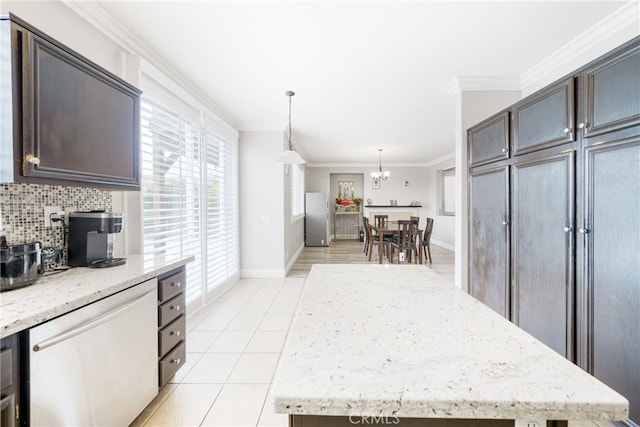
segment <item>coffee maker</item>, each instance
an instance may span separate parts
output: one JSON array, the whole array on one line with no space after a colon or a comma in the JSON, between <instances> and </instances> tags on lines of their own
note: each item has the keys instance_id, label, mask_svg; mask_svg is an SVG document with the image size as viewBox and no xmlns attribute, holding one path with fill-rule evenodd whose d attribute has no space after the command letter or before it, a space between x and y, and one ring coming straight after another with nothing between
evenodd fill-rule
<instances>
[{"instance_id":1,"label":"coffee maker","mask_svg":"<svg viewBox=\"0 0 640 427\"><path fill-rule=\"evenodd\" d=\"M90 212L73 212L69 214L68 249L68 263L70 267L82 266L97 267L108 267L125 264L127 258L113 258L108 256L108 234L121 233L123 226L123 213L111 213L103 211L92 211Z\"/></svg>"}]
</instances>

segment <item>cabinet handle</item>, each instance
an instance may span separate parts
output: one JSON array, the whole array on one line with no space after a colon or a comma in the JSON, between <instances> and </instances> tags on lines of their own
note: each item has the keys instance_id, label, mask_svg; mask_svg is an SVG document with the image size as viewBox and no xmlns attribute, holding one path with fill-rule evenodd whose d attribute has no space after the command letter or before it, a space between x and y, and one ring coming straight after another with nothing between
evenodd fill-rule
<instances>
[{"instance_id":1,"label":"cabinet handle","mask_svg":"<svg viewBox=\"0 0 640 427\"><path fill-rule=\"evenodd\" d=\"M579 231L580 234L588 234L589 232L589 230L585 228L580 228Z\"/></svg>"},{"instance_id":2,"label":"cabinet handle","mask_svg":"<svg viewBox=\"0 0 640 427\"><path fill-rule=\"evenodd\" d=\"M572 227L568 226L564 226L566 227L563 227L564 232L567 233L572 231L573 230Z\"/></svg>"},{"instance_id":3,"label":"cabinet handle","mask_svg":"<svg viewBox=\"0 0 640 427\"><path fill-rule=\"evenodd\" d=\"M568 128L564 128L563 132L566 134L570 133L571 131L571 129L567 127Z\"/></svg>"},{"instance_id":4,"label":"cabinet handle","mask_svg":"<svg viewBox=\"0 0 640 427\"><path fill-rule=\"evenodd\" d=\"M171 359L170 362L172 364L180 365L179 364L181 363L181 359L179 358L175 359Z\"/></svg>"},{"instance_id":5,"label":"cabinet handle","mask_svg":"<svg viewBox=\"0 0 640 427\"><path fill-rule=\"evenodd\" d=\"M581 129L585 129L588 128L589 124L585 122L581 122L583 123L579 123L578 127Z\"/></svg>"},{"instance_id":6,"label":"cabinet handle","mask_svg":"<svg viewBox=\"0 0 640 427\"><path fill-rule=\"evenodd\" d=\"M509 223L507 220L503 220L502 223L502 225L506 226L510 224Z\"/></svg>"},{"instance_id":7,"label":"cabinet handle","mask_svg":"<svg viewBox=\"0 0 640 427\"><path fill-rule=\"evenodd\" d=\"M40 163L40 159L31 154L27 154L29 155L26 155L25 160L29 163L33 164L34 165L39 165Z\"/></svg>"},{"instance_id":8,"label":"cabinet handle","mask_svg":"<svg viewBox=\"0 0 640 427\"><path fill-rule=\"evenodd\" d=\"M506 148L502 148L501 151L504 155L505 154L508 152L508 149Z\"/></svg>"},{"instance_id":9,"label":"cabinet handle","mask_svg":"<svg viewBox=\"0 0 640 427\"><path fill-rule=\"evenodd\" d=\"M181 286L181 282L173 282L169 285L172 287L175 287L180 288Z\"/></svg>"},{"instance_id":10,"label":"cabinet handle","mask_svg":"<svg viewBox=\"0 0 640 427\"><path fill-rule=\"evenodd\" d=\"M169 307L170 310L174 310L178 311L182 308L181 307L180 305L173 305Z\"/></svg>"},{"instance_id":11,"label":"cabinet handle","mask_svg":"<svg viewBox=\"0 0 640 427\"><path fill-rule=\"evenodd\" d=\"M180 334L180 331L171 331L170 334L170 336L180 336L181 332Z\"/></svg>"}]
</instances>

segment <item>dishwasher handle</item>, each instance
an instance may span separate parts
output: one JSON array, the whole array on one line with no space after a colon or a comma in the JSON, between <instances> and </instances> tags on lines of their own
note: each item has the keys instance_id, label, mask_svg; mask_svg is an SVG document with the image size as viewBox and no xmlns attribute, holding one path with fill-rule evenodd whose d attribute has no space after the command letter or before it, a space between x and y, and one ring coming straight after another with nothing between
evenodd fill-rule
<instances>
[{"instance_id":1,"label":"dishwasher handle","mask_svg":"<svg viewBox=\"0 0 640 427\"><path fill-rule=\"evenodd\" d=\"M96 319L91 320L43 341L33 346L33 351L37 352L53 346L90 330L116 317L129 309L144 298L156 290L152 290L143 295L132 300L102 315Z\"/></svg>"}]
</instances>

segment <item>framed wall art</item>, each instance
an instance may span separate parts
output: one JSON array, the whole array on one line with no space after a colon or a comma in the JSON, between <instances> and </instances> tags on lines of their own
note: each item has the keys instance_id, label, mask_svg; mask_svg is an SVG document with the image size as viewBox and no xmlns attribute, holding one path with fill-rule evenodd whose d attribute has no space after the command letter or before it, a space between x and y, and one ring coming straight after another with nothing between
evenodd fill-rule
<instances>
[{"instance_id":1,"label":"framed wall art","mask_svg":"<svg viewBox=\"0 0 640 427\"><path fill-rule=\"evenodd\" d=\"M338 193L340 198L348 200L352 200L354 198L355 194L355 185L354 181L340 181L338 182L339 186L339 193Z\"/></svg>"},{"instance_id":2,"label":"framed wall art","mask_svg":"<svg viewBox=\"0 0 640 427\"><path fill-rule=\"evenodd\" d=\"M372 180L372 188L375 189L379 189L380 187L380 179L377 177L373 177Z\"/></svg>"}]
</instances>

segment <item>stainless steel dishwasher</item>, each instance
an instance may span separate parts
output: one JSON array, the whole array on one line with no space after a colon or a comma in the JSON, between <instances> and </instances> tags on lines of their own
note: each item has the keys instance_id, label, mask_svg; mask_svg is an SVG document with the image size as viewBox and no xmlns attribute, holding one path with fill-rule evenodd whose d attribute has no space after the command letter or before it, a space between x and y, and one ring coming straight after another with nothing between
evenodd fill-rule
<instances>
[{"instance_id":1,"label":"stainless steel dishwasher","mask_svg":"<svg viewBox=\"0 0 640 427\"><path fill-rule=\"evenodd\" d=\"M123 291L33 328L29 330L30 360L30 412L31 426L127 426L155 396L158 390L157 345L157 280L153 279Z\"/></svg>"}]
</instances>

